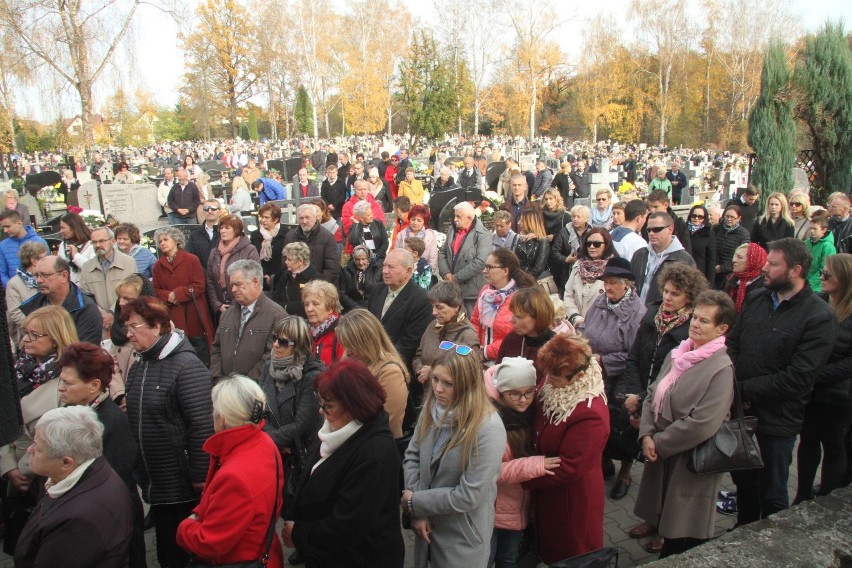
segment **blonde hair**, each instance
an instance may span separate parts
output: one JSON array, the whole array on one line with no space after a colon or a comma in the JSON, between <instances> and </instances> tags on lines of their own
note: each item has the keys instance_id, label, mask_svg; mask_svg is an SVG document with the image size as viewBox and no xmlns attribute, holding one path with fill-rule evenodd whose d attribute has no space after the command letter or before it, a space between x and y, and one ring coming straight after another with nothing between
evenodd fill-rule
<instances>
[{"instance_id":1,"label":"blonde hair","mask_svg":"<svg viewBox=\"0 0 852 568\"><path fill-rule=\"evenodd\" d=\"M769 201L773 199L778 200L781 206L780 218L784 219L792 226L794 226L794 221L790 215L788 202L786 196L782 193L777 192L770 194L767 198L764 213L760 218L759 223L765 223L770 221L769 206Z\"/></svg>"},{"instance_id":2,"label":"blonde hair","mask_svg":"<svg viewBox=\"0 0 852 568\"><path fill-rule=\"evenodd\" d=\"M238 176L233 178L232 185L232 191L236 191L239 189L244 189L248 190L248 186L242 177Z\"/></svg>"},{"instance_id":3,"label":"blonde hair","mask_svg":"<svg viewBox=\"0 0 852 568\"><path fill-rule=\"evenodd\" d=\"M266 396L260 387L254 380L242 375L233 374L219 382L212 388L212 395L213 415L222 418L226 428L234 428L248 424L258 424L250 420L254 411L257 402L265 406Z\"/></svg>"},{"instance_id":4,"label":"blonde hair","mask_svg":"<svg viewBox=\"0 0 852 568\"><path fill-rule=\"evenodd\" d=\"M121 280L116 286L115 291L118 296L120 296L123 289L132 291L136 297L142 296L141 295L144 283L142 277L138 274L133 274Z\"/></svg>"},{"instance_id":5,"label":"blonde hair","mask_svg":"<svg viewBox=\"0 0 852 568\"><path fill-rule=\"evenodd\" d=\"M529 208L521 210L518 220L518 224L519 232L529 233L533 233L537 239L543 239L547 236L542 212L537 208Z\"/></svg>"},{"instance_id":6,"label":"blonde hair","mask_svg":"<svg viewBox=\"0 0 852 568\"><path fill-rule=\"evenodd\" d=\"M22 327L27 327L30 323L35 322L42 328L44 333L54 342L56 351L56 358L60 357L64 348L71 344L79 341L76 327L69 313L63 307L50 305L51 306L45 306L34 311L25 318Z\"/></svg>"},{"instance_id":7,"label":"blonde hair","mask_svg":"<svg viewBox=\"0 0 852 568\"><path fill-rule=\"evenodd\" d=\"M564 201L559 191L555 188L549 188L544 191L542 198L542 200L544 196L551 195L556 199L556 205L553 211L564 210ZM543 206L542 209L547 210Z\"/></svg>"},{"instance_id":8,"label":"blonde hair","mask_svg":"<svg viewBox=\"0 0 852 568\"><path fill-rule=\"evenodd\" d=\"M491 413L495 411L485 390L481 362L475 350L467 355L459 355L454 349L447 352L434 363L432 369L443 366L453 379L453 400L448 409L453 411L452 435L446 445L446 452L460 445L461 449L462 469L466 469L468 461L474 452L479 459L477 441L480 427ZM420 416L420 426L418 440L422 441L433 427L441 427L433 421L433 408L436 403L434 392L431 388L426 392L425 400Z\"/></svg>"},{"instance_id":9,"label":"blonde hair","mask_svg":"<svg viewBox=\"0 0 852 568\"><path fill-rule=\"evenodd\" d=\"M315 295L323 302L326 308L334 312L342 312L342 305L339 298L339 294L336 287L330 283L322 280L312 280L306 284L302 289L302 299L304 303L308 296Z\"/></svg>"},{"instance_id":10,"label":"blonde hair","mask_svg":"<svg viewBox=\"0 0 852 568\"><path fill-rule=\"evenodd\" d=\"M374 374L378 374L379 368L386 363L391 362L397 363L402 369L407 381L408 377L407 368L379 320L372 313L365 309L361 308L350 311L341 317L335 331L336 337L348 354L366 364Z\"/></svg>"}]
</instances>

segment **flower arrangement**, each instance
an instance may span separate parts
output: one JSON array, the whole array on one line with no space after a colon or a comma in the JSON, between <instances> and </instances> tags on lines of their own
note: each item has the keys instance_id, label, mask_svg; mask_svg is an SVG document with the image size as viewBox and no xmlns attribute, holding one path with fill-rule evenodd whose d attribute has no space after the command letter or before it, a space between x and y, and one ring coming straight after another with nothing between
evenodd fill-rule
<instances>
[{"instance_id":1,"label":"flower arrangement","mask_svg":"<svg viewBox=\"0 0 852 568\"><path fill-rule=\"evenodd\" d=\"M76 206L70 205L68 206L67 207L67 212L72 214L76 214L79 215L83 210L83 208Z\"/></svg>"},{"instance_id":2,"label":"flower arrangement","mask_svg":"<svg viewBox=\"0 0 852 568\"><path fill-rule=\"evenodd\" d=\"M140 246L146 248L156 256L158 252L153 240L148 234L142 234L140 240Z\"/></svg>"},{"instance_id":3,"label":"flower arrangement","mask_svg":"<svg viewBox=\"0 0 852 568\"><path fill-rule=\"evenodd\" d=\"M500 194L494 191L488 190L483 193L485 198L486 198L497 207L501 206L504 202L504 197Z\"/></svg>"},{"instance_id":4,"label":"flower arrangement","mask_svg":"<svg viewBox=\"0 0 852 568\"><path fill-rule=\"evenodd\" d=\"M83 219L85 223L88 227L92 229L104 226L106 224L106 220L100 212L96 210L82 210L79 214Z\"/></svg>"}]
</instances>

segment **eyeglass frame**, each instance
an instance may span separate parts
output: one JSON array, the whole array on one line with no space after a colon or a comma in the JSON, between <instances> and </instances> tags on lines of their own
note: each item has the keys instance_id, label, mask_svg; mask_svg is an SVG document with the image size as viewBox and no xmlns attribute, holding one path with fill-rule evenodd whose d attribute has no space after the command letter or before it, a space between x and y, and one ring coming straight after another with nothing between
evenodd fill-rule
<instances>
[{"instance_id":1,"label":"eyeglass frame","mask_svg":"<svg viewBox=\"0 0 852 568\"><path fill-rule=\"evenodd\" d=\"M473 348L469 346L461 344L457 344L448 340L446 340L439 343L439 349L444 351L448 351L455 350L456 353L460 355L465 356L469 355L473 350Z\"/></svg>"},{"instance_id":2,"label":"eyeglass frame","mask_svg":"<svg viewBox=\"0 0 852 568\"><path fill-rule=\"evenodd\" d=\"M819 278L824 280L828 280L832 278L833 277L833 273L824 269L820 269L819 273Z\"/></svg>"},{"instance_id":3,"label":"eyeglass frame","mask_svg":"<svg viewBox=\"0 0 852 568\"><path fill-rule=\"evenodd\" d=\"M489 271L495 269L502 269L506 268L506 267L495 265L485 264L484 266L485 270Z\"/></svg>"},{"instance_id":4,"label":"eyeglass frame","mask_svg":"<svg viewBox=\"0 0 852 568\"><path fill-rule=\"evenodd\" d=\"M330 404L337 404L336 401L325 401L317 391L314 391L314 395L318 403L320 408L323 412L328 413L330 409L328 408Z\"/></svg>"},{"instance_id":5,"label":"eyeglass frame","mask_svg":"<svg viewBox=\"0 0 852 568\"><path fill-rule=\"evenodd\" d=\"M275 335L273 338L273 344L277 344L281 347L285 347L295 346L295 341L288 339L283 339L279 336Z\"/></svg>"},{"instance_id":6,"label":"eyeglass frame","mask_svg":"<svg viewBox=\"0 0 852 568\"><path fill-rule=\"evenodd\" d=\"M647 227L648 232L656 234L672 226L671 224L668 224L663 226L657 227Z\"/></svg>"},{"instance_id":7,"label":"eyeglass frame","mask_svg":"<svg viewBox=\"0 0 852 568\"><path fill-rule=\"evenodd\" d=\"M536 391L534 387L530 392L526 393L520 393L512 391L506 391L500 394L507 396L511 401L516 402L520 402L522 399L527 400L531 400L535 399Z\"/></svg>"},{"instance_id":8,"label":"eyeglass frame","mask_svg":"<svg viewBox=\"0 0 852 568\"><path fill-rule=\"evenodd\" d=\"M49 334L45 333L40 333L29 330L23 327L21 330L22 335L22 339L26 339L30 341L37 341L45 337L49 337Z\"/></svg>"},{"instance_id":9,"label":"eyeglass frame","mask_svg":"<svg viewBox=\"0 0 852 568\"><path fill-rule=\"evenodd\" d=\"M206 212L213 211L217 211L221 210L221 207L205 206L203 206L203 211Z\"/></svg>"},{"instance_id":10,"label":"eyeglass frame","mask_svg":"<svg viewBox=\"0 0 852 568\"><path fill-rule=\"evenodd\" d=\"M604 242L606 241L588 241L588 240L584 242L584 246L587 248L591 247L593 248L597 248L604 247L606 243Z\"/></svg>"}]
</instances>

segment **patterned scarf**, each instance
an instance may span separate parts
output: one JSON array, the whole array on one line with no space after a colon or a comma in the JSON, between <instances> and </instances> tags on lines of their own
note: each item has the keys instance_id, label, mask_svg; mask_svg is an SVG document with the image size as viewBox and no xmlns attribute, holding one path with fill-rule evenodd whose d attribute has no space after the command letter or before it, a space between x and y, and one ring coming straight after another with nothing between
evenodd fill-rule
<instances>
[{"instance_id":1,"label":"patterned scarf","mask_svg":"<svg viewBox=\"0 0 852 568\"><path fill-rule=\"evenodd\" d=\"M613 310L617 308L632 295L633 288L627 288L624 296L618 302L612 303L607 297L606 304L606 309Z\"/></svg>"},{"instance_id":2,"label":"patterned scarf","mask_svg":"<svg viewBox=\"0 0 852 568\"><path fill-rule=\"evenodd\" d=\"M25 396L42 385L59 376L61 370L57 365L57 359L55 354L51 355L41 363L35 358L21 350L20 354L15 362L14 367L15 376L18 387L19 396Z\"/></svg>"},{"instance_id":3,"label":"patterned scarf","mask_svg":"<svg viewBox=\"0 0 852 568\"><path fill-rule=\"evenodd\" d=\"M225 244L224 241L220 240L217 246L218 251L220 255L219 272L219 285L223 288L225 288L227 284L226 273L226 269L227 261L236 246L240 241L242 237L235 237L229 244Z\"/></svg>"},{"instance_id":4,"label":"patterned scarf","mask_svg":"<svg viewBox=\"0 0 852 568\"><path fill-rule=\"evenodd\" d=\"M497 289L490 285L488 289L481 295L478 301L480 317L480 322L484 327L491 328L493 324L499 309L517 288L515 281L511 279L504 288Z\"/></svg>"},{"instance_id":5,"label":"patterned scarf","mask_svg":"<svg viewBox=\"0 0 852 568\"><path fill-rule=\"evenodd\" d=\"M16 273L25 284L27 288L32 289L36 289L37 285L35 277L19 267L16 271Z\"/></svg>"},{"instance_id":6,"label":"patterned scarf","mask_svg":"<svg viewBox=\"0 0 852 568\"><path fill-rule=\"evenodd\" d=\"M597 361L593 357L583 376L565 387L555 388L549 383L545 383L539 394L540 403L544 415L552 425L558 425L569 417L578 404L585 401L590 408L594 398L600 396L606 404L605 390L601 368Z\"/></svg>"},{"instance_id":7,"label":"patterned scarf","mask_svg":"<svg viewBox=\"0 0 852 568\"><path fill-rule=\"evenodd\" d=\"M658 340L674 329L687 322L691 317L694 308L689 306L685 306L673 313L664 311L661 305L654 319Z\"/></svg>"},{"instance_id":8,"label":"patterned scarf","mask_svg":"<svg viewBox=\"0 0 852 568\"><path fill-rule=\"evenodd\" d=\"M706 343L700 347L694 349L693 339L688 338L680 343L671 353L672 366L669 372L659 383L654 394L654 416L656 421L662 408L663 403L668 393L681 376L696 364L708 358L716 352L726 347L726 339L724 335Z\"/></svg>"},{"instance_id":9,"label":"patterned scarf","mask_svg":"<svg viewBox=\"0 0 852 568\"><path fill-rule=\"evenodd\" d=\"M690 234L694 234L703 228L704 228L704 225L696 225L688 221L687 225L690 232Z\"/></svg>"},{"instance_id":10,"label":"patterned scarf","mask_svg":"<svg viewBox=\"0 0 852 568\"><path fill-rule=\"evenodd\" d=\"M271 242L274 237L276 237L281 227L280 223L275 225L275 229L272 231L268 231L261 226L258 228L263 238L259 253L260 261L269 261L272 257L272 246Z\"/></svg>"},{"instance_id":11,"label":"patterned scarf","mask_svg":"<svg viewBox=\"0 0 852 568\"><path fill-rule=\"evenodd\" d=\"M760 276L762 272L762 268L766 263L767 257L767 253L761 246L754 243L750 243L747 250L746 269L742 272L733 272L733 278L738 279L736 289L731 291L731 296L735 303L737 312L740 313L747 293L747 287L752 281Z\"/></svg>"},{"instance_id":12,"label":"patterned scarf","mask_svg":"<svg viewBox=\"0 0 852 568\"><path fill-rule=\"evenodd\" d=\"M597 260L582 258L576 262L579 272L579 276L584 283L591 283L598 279L603 273L607 265L609 258Z\"/></svg>"},{"instance_id":13,"label":"patterned scarf","mask_svg":"<svg viewBox=\"0 0 852 568\"><path fill-rule=\"evenodd\" d=\"M324 334L339 318L339 314L333 311L323 322L316 326L309 324L310 331L313 339L315 340Z\"/></svg>"}]
</instances>

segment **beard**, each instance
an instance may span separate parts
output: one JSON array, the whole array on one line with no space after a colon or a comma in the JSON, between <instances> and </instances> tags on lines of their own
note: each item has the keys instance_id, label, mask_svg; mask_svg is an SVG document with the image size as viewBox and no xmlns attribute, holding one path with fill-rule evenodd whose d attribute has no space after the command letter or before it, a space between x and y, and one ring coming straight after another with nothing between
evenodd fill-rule
<instances>
[{"instance_id":1,"label":"beard","mask_svg":"<svg viewBox=\"0 0 852 568\"><path fill-rule=\"evenodd\" d=\"M789 276L785 276L783 280L774 280L767 282L765 279L764 285L766 288L776 292L777 293L783 293L793 289L794 285L792 281Z\"/></svg>"}]
</instances>

